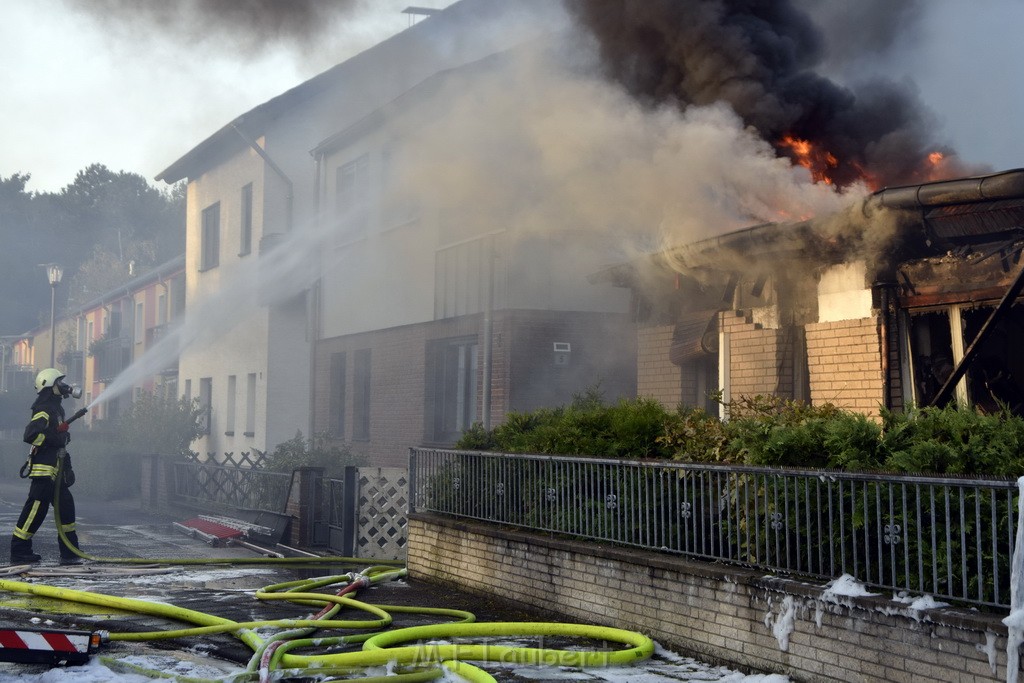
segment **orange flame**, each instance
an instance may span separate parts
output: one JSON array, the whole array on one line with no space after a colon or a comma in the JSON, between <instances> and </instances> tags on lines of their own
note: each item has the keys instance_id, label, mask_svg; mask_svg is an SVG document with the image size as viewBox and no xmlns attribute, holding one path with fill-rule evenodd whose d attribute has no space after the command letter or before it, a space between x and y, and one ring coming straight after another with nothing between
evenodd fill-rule
<instances>
[{"instance_id":1,"label":"orange flame","mask_svg":"<svg viewBox=\"0 0 1024 683\"><path fill-rule=\"evenodd\" d=\"M829 184L834 184L830 175L831 169L838 167L838 161L835 156L826 150L816 147L810 141L797 138L786 134L779 143L780 146L787 148L791 151L795 162L809 170L814 181Z\"/></svg>"}]
</instances>

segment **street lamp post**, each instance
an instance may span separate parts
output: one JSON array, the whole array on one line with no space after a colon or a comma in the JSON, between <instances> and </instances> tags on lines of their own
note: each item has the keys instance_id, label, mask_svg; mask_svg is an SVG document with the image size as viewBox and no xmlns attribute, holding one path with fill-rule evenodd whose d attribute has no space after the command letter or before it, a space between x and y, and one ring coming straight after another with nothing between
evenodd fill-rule
<instances>
[{"instance_id":1,"label":"street lamp post","mask_svg":"<svg viewBox=\"0 0 1024 683\"><path fill-rule=\"evenodd\" d=\"M60 266L56 264L47 264L47 274L51 289L50 326L51 341L50 358L50 368L55 367L55 349L56 343L55 316L55 296L56 286L60 283L62 276L62 270Z\"/></svg>"}]
</instances>

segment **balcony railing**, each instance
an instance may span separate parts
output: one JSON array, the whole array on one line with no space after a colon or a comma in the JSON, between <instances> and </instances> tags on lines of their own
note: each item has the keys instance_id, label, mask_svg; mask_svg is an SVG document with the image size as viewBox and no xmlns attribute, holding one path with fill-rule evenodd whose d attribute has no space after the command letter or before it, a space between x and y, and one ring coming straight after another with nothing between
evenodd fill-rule
<instances>
[{"instance_id":1,"label":"balcony railing","mask_svg":"<svg viewBox=\"0 0 1024 683\"><path fill-rule=\"evenodd\" d=\"M171 329L171 325L167 323L152 327L146 330L146 342L145 347L147 351L167 337ZM164 377L177 375L178 371L178 360L176 358L159 372Z\"/></svg>"},{"instance_id":2,"label":"balcony railing","mask_svg":"<svg viewBox=\"0 0 1024 683\"><path fill-rule=\"evenodd\" d=\"M1011 567L1017 524L1018 482L1009 480L889 475L750 467L413 449L410 466L412 508L540 531L759 568L780 573L829 579L848 574L869 585L985 605L1009 607Z\"/></svg>"},{"instance_id":3,"label":"balcony railing","mask_svg":"<svg viewBox=\"0 0 1024 683\"><path fill-rule=\"evenodd\" d=\"M34 386L35 368L31 365L13 364L9 364L3 367L3 384L2 389L8 391L17 391L23 389L28 389Z\"/></svg>"},{"instance_id":4,"label":"balcony railing","mask_svg":"<svg viewBox=\"0 0 1024 683\"><path fill-rule=\"evenodd\" d=\"M85 373L85 351L68 351L63 354L61 359L64 363L66 368L66 381L75 384L80 385L84 383Z\"/></svg>"},{"instance_id":5,"label":"balcony railing","mask_svg":"<svg viewBox=\"0 0 1024 683\"><path fill-rule=\"evenodd\" d=\"M96 361L96 380L102 382L108 382L112 380L126 368L131 363L131 341L126 337L114 337L94 342L90 349L91 354Z\"/></svg>"}]
</instances>

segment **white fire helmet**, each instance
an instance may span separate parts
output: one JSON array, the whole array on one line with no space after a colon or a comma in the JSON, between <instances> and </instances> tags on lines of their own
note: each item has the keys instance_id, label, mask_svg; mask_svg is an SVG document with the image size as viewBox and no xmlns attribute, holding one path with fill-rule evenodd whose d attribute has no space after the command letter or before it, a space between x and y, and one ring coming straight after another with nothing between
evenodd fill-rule
<instances>
[{"instance_id":1,"label":"white fire helmet","mask_svg":"<svg viewBox=\"0 0 1024 683\"><path fill-rule=\"evenodd\" d=\"M40 371L37 375L35 381L35 388L38 393L49 387L53 389L54 393L60 394L57 384L65 377L65 374L54 368L47 368Z\"/></svg>"}]
</instances>

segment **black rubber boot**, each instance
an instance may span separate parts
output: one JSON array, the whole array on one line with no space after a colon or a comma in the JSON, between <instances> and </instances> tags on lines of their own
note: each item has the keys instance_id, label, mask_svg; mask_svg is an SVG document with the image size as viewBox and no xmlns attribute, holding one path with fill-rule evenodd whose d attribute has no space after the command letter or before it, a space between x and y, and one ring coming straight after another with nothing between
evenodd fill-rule
<instances>
[{"instance_id":1,"label":"black rubber boot","mask_svg":"<svg viewBox=\"0 0 1024 683\"><path fill-rule=\"evenodd\" d=\"M10 564L22 564L39 562L42 559L40 555L33 553L31 540L27 540L13 537L11 543Z\"/></svg>"},{"instance_id":2,"label":"black rubber boot","mask_svg":"<svg viewBox=\"0 0 1024 683\"><path fill-rule=\"evenodd\" d=\"M60 557L59 561L61 565L69 565L80 564L84 561L66 546L63 541L59 541ZM75 548L79 547L77 532L72 531L64 533L68 541Z\"/></svg>"}]
</instances>

